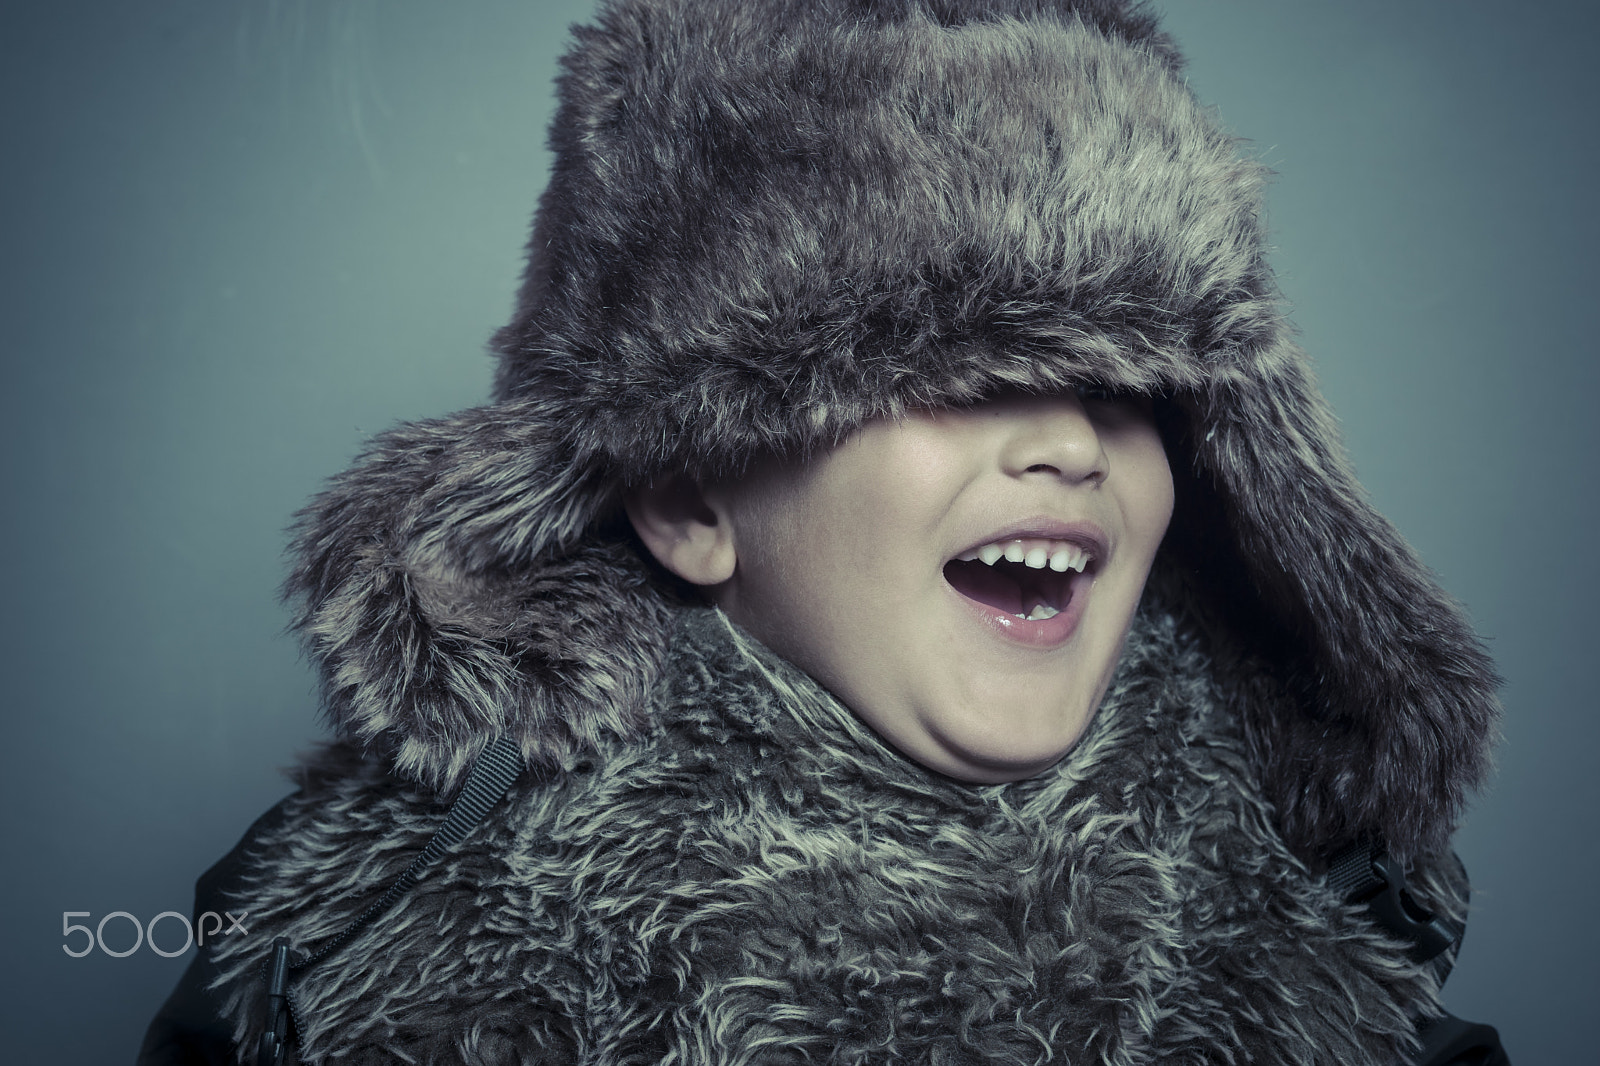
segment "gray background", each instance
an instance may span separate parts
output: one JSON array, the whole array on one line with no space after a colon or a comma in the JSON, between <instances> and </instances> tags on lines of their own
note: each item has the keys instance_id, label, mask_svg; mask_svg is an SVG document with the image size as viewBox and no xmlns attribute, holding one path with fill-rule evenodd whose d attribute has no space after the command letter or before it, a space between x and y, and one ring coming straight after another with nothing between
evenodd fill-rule
<instances>
[{"instance_id":1,"label":"gray background","mask_svg":"<svg viewBox=\"0 0 1600 1066\"><path fill-rule=\"evenodd\" d=\"M276 770L319 734L312 683L274 598L289 515L376 430L478 402L488 389L487 334L507 315L527 219L543 180L553 58L586 3L269 0L33 0L6 3L0 73L3 126L3 528L7 599L3 620L3 944L0 1057L81 1064L125 1061L186 960L64 956L61 911L188 912L193 878L288 788ZM1508 678L1499 775L1459 837L1478 889L1476 914L1447 1001L1459 1013L1497 1023L1519 1065L1595 1060L1579 1041L1579 1013L1596 1003L1597 714L1585 675L1595 642L1595 347L1590 328L1596 284L1594 5L1404 0L1308 3L1165 0L1159 5L1191 58L1190 81L1281 175L1271 197L1277 266L1365 484L1478 621ZM107 939L125 946L132 930L113 922Z\"/></svg>"}]
</instances>

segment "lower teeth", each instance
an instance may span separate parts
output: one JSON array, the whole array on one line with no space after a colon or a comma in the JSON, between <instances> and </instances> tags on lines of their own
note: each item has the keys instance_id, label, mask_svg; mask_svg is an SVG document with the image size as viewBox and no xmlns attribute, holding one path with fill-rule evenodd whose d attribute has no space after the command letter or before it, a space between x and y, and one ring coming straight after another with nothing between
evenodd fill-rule
<instances>
[{"instance_id":1,"label":"lower teeth","mask_svg":"<svg viewBox=\"0 0 1600 1066\"><path fill-rule=\"evenodd\" d=\"M1015 615L1020 619L1033 621L1049 619L1060 613L1058 609L1040 603L1034 607L1028 615L1019 614Z\"/></svg>"}]
</instances>

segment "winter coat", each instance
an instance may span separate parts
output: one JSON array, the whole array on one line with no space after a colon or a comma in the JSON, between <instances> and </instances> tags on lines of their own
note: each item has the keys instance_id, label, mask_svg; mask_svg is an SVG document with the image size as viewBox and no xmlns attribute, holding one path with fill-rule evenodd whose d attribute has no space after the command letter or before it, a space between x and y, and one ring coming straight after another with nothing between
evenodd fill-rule
<instances>
[{"instance_id":1,"label":"winter coat","mask_svg":"<svg viewBox=\"0 0 1600 1066\"><path fill-rule=\"evenodd\" d=\"M303 769L301 790L258 827L212 881L252 917L250 938L218 944L206 1004L243 1049L261 1032L262 967L276 935L304 953L340 930L422 846L475 758L499 738L516 743L529 771L493 815L381 921L301 980L297 1041L306 1061L361 1063L1107 1062L1396 1063L1438 1005L1436 976L1325 883L1328 858L1359 839L1382 839L1431 907L1459 918L1467 890L1447 846L1465 801L1487 772L1497 677L1461 612L1359 489L1276 298L1260 220L1261 171L1190 94L1173 44L1139 8L1107 0L615 0L574 36L551 140L557 159L536 220L517 314L496 339L501 368L491 404L387 433L304 514L289 588L340 739ZM648 558L619 512L620 492L667 474L735 476L754 455L816 455L870 419L976 400L1000 390L1056 392L1090 383L1151 395L1176 485L1177 507L1115 682L1086 736L1057 767L1030 781L977 788L940 779L882 744L824 691L702 607Z\"/></svg>"}]
</instances>

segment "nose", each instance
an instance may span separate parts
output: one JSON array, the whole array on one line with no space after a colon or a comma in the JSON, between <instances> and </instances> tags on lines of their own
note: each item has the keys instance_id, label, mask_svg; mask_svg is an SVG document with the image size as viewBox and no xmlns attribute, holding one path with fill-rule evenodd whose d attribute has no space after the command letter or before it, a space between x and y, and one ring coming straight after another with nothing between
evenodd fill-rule
<instances>
[{"instance_id":1,"label":"nose","mask_svg":"<svg viewBox=\"0 0 1600 1066\"><path fill-rule=\"evenodd\" d=\"M1100 483L1109 475L1109 461L1099 430L1076 394L1069 393L1060 395L1016 397L1002 401L996 413L1004 424L1000 461L1006 473L1017 477L1050 477L1073 483Z\"/></svg>"}]
</instances>

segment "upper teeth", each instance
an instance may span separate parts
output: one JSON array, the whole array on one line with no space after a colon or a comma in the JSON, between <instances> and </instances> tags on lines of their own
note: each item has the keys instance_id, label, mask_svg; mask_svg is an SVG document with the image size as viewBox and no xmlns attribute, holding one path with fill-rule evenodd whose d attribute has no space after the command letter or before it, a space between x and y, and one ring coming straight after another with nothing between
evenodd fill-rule
<instances>
[{"instance_id":1,"label":"upper teeth","mask_svg":"<svg viewBox=\"0 0 1600 1066\"><path fill-rule=\"evenodd\" d=\"M1047 567L1058 572L1070 570L1082 573L1091 558L1085 550L1069 542L1036 538L1017 538L1012 540L992 542L970 550L957 557L959 561L979 561L991 566L1003 558L1012 562L1019 562L1030 568L1041 569Z\"/></svg>"}]
</instances>

